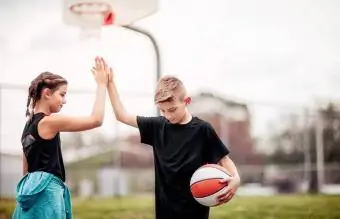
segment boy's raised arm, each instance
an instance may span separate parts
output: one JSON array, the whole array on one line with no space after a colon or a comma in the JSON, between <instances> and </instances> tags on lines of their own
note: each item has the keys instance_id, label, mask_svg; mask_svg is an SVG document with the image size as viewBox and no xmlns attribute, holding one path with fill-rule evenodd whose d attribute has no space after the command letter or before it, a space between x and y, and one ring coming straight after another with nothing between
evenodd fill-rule
<instances>
[{"instance_id":1,"label":"boy's raised arm","mask_svg":"<svg viewBox=\"0 0 340 219\"><path fill-rule=\"evenodd\" d=\"M113 78L113 73L112 69L111 69L109 77L108 90L108 92L111 104L115 115L117 120L127 125L129 125L137 128L138 126L137 121L137 117L138 116L129 114L125 109L121 101L115 84Z\"/></svg>"}]
</instances>

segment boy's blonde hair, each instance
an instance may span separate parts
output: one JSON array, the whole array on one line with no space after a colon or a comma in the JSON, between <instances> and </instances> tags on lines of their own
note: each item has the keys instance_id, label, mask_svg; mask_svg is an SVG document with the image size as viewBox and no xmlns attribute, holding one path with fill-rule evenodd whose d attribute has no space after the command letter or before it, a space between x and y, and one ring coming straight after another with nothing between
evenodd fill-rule
<instances>
[{"instance_id":1,"label":"boy's blonde hair","mask_svg":"<svg viewBox=\"0 0 340 219\"><path fill-rule=\"evenodd\" d=\"M176 77L172 76L163 76L159 81L157 85L155 94L154 99L155 104L166 102L171 102L175 100L176 99L183 100L186 96L186 90L181 80Z\"/></svg>"}]
</instances>

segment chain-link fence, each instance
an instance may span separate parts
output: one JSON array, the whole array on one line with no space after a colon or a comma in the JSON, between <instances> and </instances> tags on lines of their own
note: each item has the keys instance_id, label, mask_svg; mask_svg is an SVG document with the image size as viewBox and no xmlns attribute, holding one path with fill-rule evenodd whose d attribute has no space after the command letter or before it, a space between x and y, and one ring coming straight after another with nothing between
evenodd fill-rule
<instances>
[{"instance_id":1,"label":"chain-link fence","mask_svg":"<svg viewBox=\"0 0 340 219\"><path fill-rule=\"evenodd\" d=\"M246 102L231 100L213 94L201 93L193 96L193 101L190 110L195 114L209 121L214 127L221 138L231 148L231 156L237 165L241 175L243 183L239 194L272 194L278 192L298 192L317 191L321 189L326 192L336 191L340 184L340 167L337 162L340 158L338 154L338 117L326 116L324 112L320 114L295 105L288 106L279 104ZM153 156L151 147L140 145L138 131L125 125L118 123L114 118L110 104L107 104L104 125L98 129L77 133L62 133L63 154L66 165L68 183L74 196L110 196L134 194L151 193L154 188ZM16 183L22 175L21 147L20 140L21 134L25 120L25 104L27 100L27 86L22 86L2 84L0 88L0 108L1 182L0 186L1 196L14 196ZM67 103L61 112L73 115L86 115L91 112L94 99L94 90L71 90L67 96ZM143 115L154 115L156 111L152 100L152 96L147 94L121 94L125 107L133 112Z\"/></svg>"}]
</instances>

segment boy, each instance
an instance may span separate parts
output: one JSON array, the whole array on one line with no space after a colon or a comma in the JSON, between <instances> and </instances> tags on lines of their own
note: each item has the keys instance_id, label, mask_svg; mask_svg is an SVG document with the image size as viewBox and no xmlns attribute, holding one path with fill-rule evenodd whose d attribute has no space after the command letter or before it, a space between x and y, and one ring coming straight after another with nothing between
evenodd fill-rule
<instances>
[{"instance_id":1,"label":"boy","mask_svg":"<svg viewBox=\"0 0 340 219\"><path fill-rule=\"evenodd\" d=\"M190 102L190 99L183 84L178 78L169 76L164 77L160 80L156 89L154 100L163 115L159 117L146 117L127 114L120 100L113 78L113 73L111 69L108 86L108 91L113 109L117 120L121 122L139 129L141 139L141 143L147 144L153 147L155 166L155 201L156 219L209 219L209 208L201 205L195 201L190 191L190 179L195 170L206 163L217 163L226 168L229 173L233 175L233 179L229 181L222 180L221 183L229 183L225 193L219 197L219 204L227 202L233 197L240 183L240 179L236 168L232 160L227 156L229 152L228 148L224 145L210 124L196 117L193 117L188 111L187 106Z\"/></svg>"}]
</instances>

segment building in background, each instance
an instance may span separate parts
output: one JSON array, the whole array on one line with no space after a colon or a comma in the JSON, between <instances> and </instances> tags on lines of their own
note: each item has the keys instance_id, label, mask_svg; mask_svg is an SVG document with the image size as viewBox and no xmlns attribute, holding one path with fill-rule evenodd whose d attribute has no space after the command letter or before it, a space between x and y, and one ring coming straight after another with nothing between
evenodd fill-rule
<instances>
[{"instance_id":1,"label":"building in background","mask_svg":"<svg viewBox=\"0 0 340 219\"><path fill-rule=\"evenodd\" d=\"M251 165L260 164L260 161L254 151L253 140L251 134L251 116L246 104L237 102L209 93L200 93L192 97L192 102L189 106L189 109L192 114L201 118L210 123L225 144L229 145L232 154L231 155L238 164L244 164Z\"/></svg>"},{"instance_id":2,"label":"building in background","mask_svg":"<svg viewBox=\"0 0 340 219\"><path fill-rule=\"evenodd\" d=\"M210 93L202 92L192 97L192 102L189 106L189 109L192 114L201 118L210 123L224 143L229 146L231 152L230 156L239 167L244 182L257 182L261 181L262 174L260 169L254 170L255 167L260 167L262 163L261 157L256 152L251 134L251 116L247 104L238 102Z\"/></svg>"},{"instance_id":3,"label":"building in background","mask_svg":"<svg viewBox=\"0 0 340 219\"><path fill-rule=\"evenodd\" d=\"M16 189L16 185L23 175L23 166L22 159L21 155L13 154L6 153L0 152L0 197L5 198L11 198L15 197Z\"/></svg>"},{"instance_id":4,"label":"building in background","mask_svg":"<svg viewBox=\"0 0 340 219\"><path fill-rule=\"evenodd\" d=\"M106 197L122 196L132 194L151 193L154 188L153 155L151 147L139 144L138 136L133 135L126 138L115 139L114 142L108 144L107 146L101 145L101 147L106 149L90 155L73 161L66 164L67 174L67 182L71 188L74 196L87 197L93 196ZM94 147L100 148L98 145Z\"/></svg>"}]
</instances>

